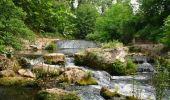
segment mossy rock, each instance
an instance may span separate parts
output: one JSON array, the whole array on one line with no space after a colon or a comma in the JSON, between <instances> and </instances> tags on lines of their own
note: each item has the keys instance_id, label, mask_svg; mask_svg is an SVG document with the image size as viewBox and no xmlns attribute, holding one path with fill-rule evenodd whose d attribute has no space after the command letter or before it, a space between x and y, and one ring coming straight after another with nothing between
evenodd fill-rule
<instances>
[{"instance_id":1,"label":"mossy rock","mask_svg":"<svg viewBox=\"0 0 170 100\"><path fill-rule=\"evenodd\" d=\"M78 85L83 85L81 86L90 85L97 85L97 82L95 78L90 77L89 79L82 79L78 81L77 82Z\"/></svg>"},{"instance_id":2,"label":"mossy rock","mask_svg":"<svg viewBox=\"0 0 170 100\"><path fill-rule=\"evenodd\" d=\"M65 55L60 53L52 53L48 54L45 54L43 57L45 63L48 64L53 64L64 65L65 63Z\"/></svg>"},{"instance_id":3,"label":"mossy rock","mask_svg":"<svg viewBox=\"0 0 170 100\"><path fill-rule=\"evenodd\" d=\"M59 89L55 88L56 89L48 89L40 91L37 96L37 100L80 100L80 99L75 93L66 91L64 90Z\"/></svg>"},{"instance_id":4,"label":"mossy rock","mask_svg":"<svg viewBox=\"0 0 170 100\"><path fill-rule=\"evenodd\" d=\"M110 99L111 98L115 95L114 92L108 91L110 90L105 87L102 87L100 93L100 95L106 99Z\"/></svg>"},{"instance_id":5,"label":"mossy rock","mask_svg":"<svg viewBox=\"0 0 170 100\"><path fill-rule=\"evenodd\" d=\"M2 77L4 78L0 78L0 86L13 86L26 87L36 87L37 85L36 81L33 79L21 77Z\"/></svg>"},{"instance_id":6,"label":"mossy rock","mask_svg":"<svg viewBox=\"0 0 170 100\"><path fill-rule=\"evenodd\" d=\"M126 100L139 100L137 99L133 96L126 96Z\"/></svg>"}]
</instances>

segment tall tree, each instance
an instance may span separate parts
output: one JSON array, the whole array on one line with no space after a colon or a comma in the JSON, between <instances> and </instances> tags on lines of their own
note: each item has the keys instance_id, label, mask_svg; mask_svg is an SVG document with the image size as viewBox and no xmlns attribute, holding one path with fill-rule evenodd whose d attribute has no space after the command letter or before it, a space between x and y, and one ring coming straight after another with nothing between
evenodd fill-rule
<instances>
[{"instance_id":1,"label":"tall tree","mask_svg":"<svg viewBox=\"0 0 170 100\"><path fill-rule=\"evenodd\" d=\"M79 8L77 9L76 14L77 18L76 19L76 25L77 31L75 35L75 37L80 38L82 39L86 37L87 34L92 33L94 32L95 28L95 24L97 16L97 14L98 14L96 9L93 5L89 4L81 4Z\"/></svg>"}]
</instances>

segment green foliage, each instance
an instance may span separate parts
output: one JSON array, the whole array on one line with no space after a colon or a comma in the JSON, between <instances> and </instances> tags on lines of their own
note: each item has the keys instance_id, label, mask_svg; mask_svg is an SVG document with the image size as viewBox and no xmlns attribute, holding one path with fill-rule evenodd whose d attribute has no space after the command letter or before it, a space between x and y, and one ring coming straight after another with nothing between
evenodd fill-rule
<instances>
[{"instance_id":1,"label":"green foliage","mask_svg":"<svg viewBox=\"0 0 170 100\"><path fill-rule=\"evenodd\" d=\"M165 95L165 91L168 87L169 83L168 85L169 81L168 83L169 77L169 72L163 67L165 66L162 66L158 60L156 63L156 72L158 73L154 74L153 79L153 85L155 86L156 92L156 99L158 100L162 100Z\"/></svg>"},{"instance_id":2,"label":"green foliage","mask_svg":"<svg viewBox=\"0 0 170 100\"><path fill-rule=\"evenodd\" d=\"M161 39L164 44L169 47L170 47L170 15L169 15L166 20L163 27L163 38Z\"/></svg>"},{"instance_id":3,"label":"green foliage","mask_svg":"<svg viewBox=\"0 0 170 100\"><path fill-rule=\"evenodd\" d=\"M118 42L120 41L113 40L115 41L111 41L106 43L102 43L101 46L103 48L114 48L123 47L123 43Z\"/></svg>"},{"instance_id":4,"label":"green foliage","mask_svg":"<svg viewBox=\"0 0 170 100\"><path fill-rule=\"evenodd\" d=\"M127 59L126 70L127 75L128 74L132 74L136 73L136 65L131 59Z\"/></svg>"},{"instance_id":5,"label":"green foliage","mask_svg":"<svg viewBox=\"0 0 170 100\"><path fill-rule=\"evenodd\" d=\"M77 16L75 20L76 24L77 32L73 35L75 35L75 37L83 39L85 38L87 34L92 33L94 32L95 28L95 23L97 16L97 11L95 7L93 5L89 4L82 4L76 11L76 16Z\"/></svg>"},{"instance_id":6,"label":"green foliage","mask_svg":"<svg viewBox=\"0 0 170 100\"><path fill-rule=\"evenodd\" d=\"M58 33L58 32L63 35L68 36L72 34L74 29L74 24L71 23L72 19L76 18L75 17L71 12L69 8L69 1L64 1L48 0L49 1L43 0L37 0L39 1L31 0L26 0L28 1L22 0L13 0L16 5L23 8L24 10L27 14L25 21L32 29L39 32L43 32Z\"/></svg>"},{"instance_id":7,"label":"green foliage","mask_svg":"<svg viewBox=\"0 0 170 100\"><path fill-rule=\"evenodd\" d=\"M155 42L159 42L159 41L162 37L163 34L162 33L161 27L163 26L164 21L170 13L168 5L169 5L170 1L168 0L142 0L138 2L141 4L139 8L140 8L138 13L141 18L140 17L140 22L139 26L140 26L138 33L139 38L144 41L145 40L153 41Z\"/></svg>"},{"instance_id":8,"label":"green foliage","mask_svg":"<svg viewBox=\"0 0 170 100\"><path fill-rule=\"evenodd\" d=\"M26 13L20 8L15 6L15 5L12 0L1 0L0 3L1 6L0 7L1 14L0 19L0 49L1 47L0 52L2 53L6 52L6 47L13 47L14 49L21 50L22 48L22 41L20 41L24 38L25 39L33 40L33 38L34 36L32 31L27 28L27 27L22 20L25 18Z\"/></svg>"},{"instance_id":9,"label":"green foliage","mask_svg":"<svg viewBox=\"0 0 170 100\"><path fill-rule=\"evenodd\" d=\"M96 25L96 29L95 33L90 34L92 35L87 36L88 38L97 40L102 41L109 41L114 39L116 40L125 41L125 37L127 41L131 40L131 37L133 37L135 30L134 28L135 24L134 20L136 20L136 19L133 14L132 9L128 3L130 3L126 0L126 2L122 2L114 4L111 8L106 11L102 16L97 18Z\"/></svg>"},{"instance_id":10,"label":"green foliage","mask_svg":"<svg viewBox=\"0 0 170 100\"><path fill-rule=\"evenodd\" d=\"M53 51L56 50L56 44L55 43L51 43L45 47L45 50Z\"/></svg>"},{"instance_id":11,"label":"green foliage","mask_svg":"<svg viewBox=\"0 0 170 100\"><path fill-rule=\"evenodd\" d=\"M125 73L126 66L120 61L119 60L115 60L113 64L111 69L113 73L113 74L118 75L124 75Z\"/></svg>"}]
</instances>

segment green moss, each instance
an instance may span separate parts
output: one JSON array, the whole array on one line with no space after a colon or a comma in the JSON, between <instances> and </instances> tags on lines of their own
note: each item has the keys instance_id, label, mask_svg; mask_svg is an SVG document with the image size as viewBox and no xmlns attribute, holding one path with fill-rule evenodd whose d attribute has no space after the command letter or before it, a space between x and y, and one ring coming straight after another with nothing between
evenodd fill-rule
<instances>
[{"instance_id":1,"label":"green moss","mask_svg":"<svg viewBox=\"0 0 170 100\"><path fill-rule=\"evenodd\" d=\"M100 90L100 95L106 99L109 99L113 97L114 96L114 92L109 91L106 87L102 87L101 92Z\"/></svg>"},{"instance_id":2,"label":"green moss","mask_svg":"<svg viewBox=\"0 0 170 100\"><path fill-rule=\"evenodd\" d=\"M96 85L97 83L96 79L95 79L91 77L92 78L87 79L83 79L77 82L78 85L84 85L82 86L87 85Z\"/></svg>"},{"instance_id":3,"label":"green moss","mask_svg":"<svg viewBox=\"0 0 170 100\"><path fill-rule=\"evenodd\" d=\"M78 96L75 95L77 94L72 93L62 94L64 95L59 95L55 93L49 93L45 91L40 91L37 96L37 100L80 100Z\"/></svg>"},{"instance_id":4,"label":"green moss","mask_svg":"<svg viewBox=\"0 0 170 100\"><path fill-rule=\"evenodd\" d=\"M2 77L4 78L0 78L0 86L15 86L28 87L26 86L30 87L34 87L38 85L36 84L35 80L28 79L21 77Z\"/></svg>"},{"instance_id":5,"label":"green moss","mask_svg":"<svg viewBox=\"0 0 170 100\"><path fill-rule=\"evenodd\" d=\"M126 96L126 100L138 100L133 96Z\"/></svg>"}]
</instances>

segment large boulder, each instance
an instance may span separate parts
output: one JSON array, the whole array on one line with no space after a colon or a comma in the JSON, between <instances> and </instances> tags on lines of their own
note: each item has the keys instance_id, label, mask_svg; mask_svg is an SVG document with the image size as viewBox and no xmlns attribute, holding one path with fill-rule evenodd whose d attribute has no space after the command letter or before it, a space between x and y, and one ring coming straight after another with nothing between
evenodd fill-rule
<instances>
[{"instance_id":1,"label":"large boulder","mask_svg":"<svg viewBox=\"0 0 170 100\"><path fill-rule=\"evenodd\" d=\"M15 76L15 72L12 70L2 70L4 71L0 71L0 76L3 77L14 77Z\"/></svg>"},{"instance_id":2,"label":"large boulder","mask_svg":"<svg viewBox=\"0 0 170 100\"><path fill-rule=\"evenodd\" d=\"M32 70L26 69L22 69L18 70L18 73L22 76L24 77L35 78L35 75L30 71Z\"/></svg>"},{"instance_id":3,"label":"large boulder","mask_svg":"<svg viewBox=\"0 0 170 100\"><path fill-rule=\"evenodd\" d=\"M66 68L62 74L61 74L59 78L62 82L63 81L70 83L75 83L79 85L88 85L97 84L97 83L96 79L93 78L90 72L87 72L80 68Z\"/></svg>"},{"instance_id":4,"label":"large boulder","mask_svg":"<svg viewBox=\"0 0 170 100\"><path fill-rule=\"evenodd\" d=\"M45 63L50 64L59 64L63 65L65 62L65 55L61 53L49 53L51 54L46 54L43 56Z\"/></svg>"},{"instance_id":5,"label":"large boulder","mask_svg":"<svg viewBox=\"0 0 170 100\"><path fill-rule=\"evenodd\" d=\"M40 100L80 100L80 99L75 93L71 92L56 88L51 88L53 89L48 89L40 91L38 94L37 99Z\"/></svg>"},{"instance_id":6,"label":"large boulder","mask_svg":"<svg viewBox=\"0 0 170 100\"><path fill-rule=\"evenodd\" d=\"M126 57L128 54L128 48L124 47L120 47L118 48L113 49L109 49L93 48L88 49L84 52L76 53L74 57L75 57L75 64L78 65L83 66L87 66L91 67L95 69L104 70L112 74L114 73L112 69L113 65L113 63L117 61L118 59L122 64L126 63Z\"/></svg>"}]
</instances>

